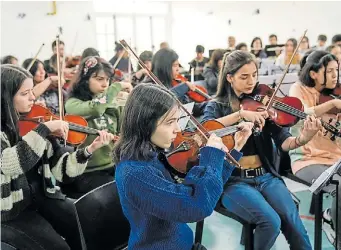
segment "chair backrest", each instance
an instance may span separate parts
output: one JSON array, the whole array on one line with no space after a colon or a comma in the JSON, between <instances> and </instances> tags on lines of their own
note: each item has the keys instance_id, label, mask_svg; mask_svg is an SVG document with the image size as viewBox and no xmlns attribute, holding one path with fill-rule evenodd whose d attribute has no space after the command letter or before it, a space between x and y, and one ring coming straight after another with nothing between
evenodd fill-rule
<instances>
[{"instance_id":1,"label":"chair backrest","mask_svg":"<svg viewBox=\"0 0 341 250\"><path fill-rule=\"evenodd\" d=\"M115 180L99 187L83 196L75 202L84 236L88 249L115 250L121 249L127 246L130 232L130 226L128 221L124 215L121 206Z\"/></svg>"},{"instance_id":2,"label":"chair backrest","mask_svg":"<svg viewBox=\"0 0 341 250\"><path fill-rule=\"evenodd\" d=\"M18 249L12 246L7 243L3 242L1 242L1 250L16 250Z\"/></svg>"}]
</instances>

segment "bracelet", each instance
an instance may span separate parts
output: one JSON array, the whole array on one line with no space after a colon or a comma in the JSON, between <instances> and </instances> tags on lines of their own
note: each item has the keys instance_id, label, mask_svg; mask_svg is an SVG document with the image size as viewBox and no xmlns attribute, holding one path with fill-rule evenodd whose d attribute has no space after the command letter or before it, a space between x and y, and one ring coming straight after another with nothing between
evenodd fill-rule
<instances>
[{"instance_id":1,"label":"bracelet","mask_svg":"<svg viewBox=\"0 0 341 250\"><path fill-rule=\"evenodd\" d=\"M239 115L238 120L238 121L243 120L243 119L241 115L241 110L238 111L238 117Z\"/></svg>"},{"instance_id":2,"label":"bracelet","mask_svg":"<svg viewBox=\"0 0 341 250\"><path fill-rule=\"evenodd\" d=\"M92 156L92 153L89 152L88 149L89 146L85 147L84 151L86 156L88 157Z\"/></svg>"},{"instance_id":3,"label":"bracelet","mask_svg":"<svg viewBox=\"0 0 341 250\"><path fill-rule=\"evenodd\" d=\"M295 138L295 142L298 146L302 146L306 144L306 142L302 143L299 139L300 136L296 137Z\"/></svg>"}]
</instances>

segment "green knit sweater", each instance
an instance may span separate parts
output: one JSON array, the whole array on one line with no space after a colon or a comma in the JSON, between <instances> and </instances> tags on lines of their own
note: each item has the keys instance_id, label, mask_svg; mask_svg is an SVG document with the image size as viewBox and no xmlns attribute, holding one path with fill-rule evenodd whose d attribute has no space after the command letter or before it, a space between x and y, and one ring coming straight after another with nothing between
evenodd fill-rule
<instances>
[{"instance_id":1,"label":"green knit sweater","mask_svg":"<svg viewBox=\"0 0 341 250\"><path fill-rule=\"evenodd\" d=\"M65 102L65 109L68 114L83 116L87 121L89 127L99 130L106 130L115 135L119 133L120 117L123 108L119 106L115 98L121 89L121 85L117 83L113 83L104 94L95 97L89 101L85 101L72 97ZM111 168L114 164L112 154L114 142L101 148L93 153L92 157L89 161L85 172L89 172ZM79 147L83 148L91 144L97 136L95 135L88 135L87 140Z\"/></svg>"}]
</instances>

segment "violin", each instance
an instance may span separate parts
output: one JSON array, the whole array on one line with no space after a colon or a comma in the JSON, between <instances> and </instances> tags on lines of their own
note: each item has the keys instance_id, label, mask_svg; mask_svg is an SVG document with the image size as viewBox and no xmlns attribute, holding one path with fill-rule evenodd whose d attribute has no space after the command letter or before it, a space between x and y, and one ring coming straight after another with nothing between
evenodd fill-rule
<instances>
[{"instance_id":1,"label":"violin","mask_svg":"<svg viewBox=\"0 0 341 250\"><path fill-rule=\"evenodd\" d=\"M166 155L168 161L173 168L177 169L178 172L185 174L194 166L198 164L198 155L200 148L204 146L205 140L202 136L198 131L190 132L177 132L177 136L173 143L173 150ZM236 125L228 127L225 126L219 122L214 120L210 120L202 124L202 125L210 134L214 133L219 137L221 137L224 144L229 150L233 149L235 145L233 134L239 130L239 129Z\"/></svg>"},{"instance_id":2,"label":"violin","mask_svg":"<svg viewBox=\"0 0 341 250\"><path fill-rule=\"evenodd\" d=\"M196 85L196 87L195 91L188 91L187 94L192 100L198 103L202 103L203 102L211 99L211 97L209 96L207 91L205 87L198 85ZM180 74L178 74L176 78L172 81L172 85L173 87L181 83L186 82L189 80Z\"/></svg>"},{"instance_id":3,"label":"violin","mask_svg":"<svg viewBox=\"0 0 341 250\"><path fill-rule=\"evenodd\" d=\"M117 69L113 69L113 77L114 81L122 81L124 77L124 74L121 70Z\"/></svg>"},{"instance_id":4,"label":"violin","mask_svg":"<svg viewBox=\"0 0 341 250\"><path fill-rule=\"evenodd\" d=\"M264 111L268 111L269 119L275 123L280 126L289 127L294 125L301 119L305 119L308 115L304 111L304 107L300 99L293 97L286 96L282 97L273 96L274 90L267 85L263 84L259 84L257 88L253 92L251 95L245 95L242 100L240 105L242 110L254 111L255 112ZM334 136L341 137L341 132L335 127L328 123L321 120L322 126L329 132ZM270 101L272 97L274 99L271 101ZM270 102L272 104L269 106Z\"/></svg>"},{"instance_id":5,"label":"violin","mask_svg":"<svg viewBox=\"0 0 341 250\"><path fill-rule=\"evenodd\" d=\"M66 59L66 68L73 68L79 65L81 61L81 56L73 56Z\"/></svg>"},{"instance_id":6,"label":"violin","mask_svg":"<svg viewBox=\"0 0 341 250\"><path fill-rule=\"evenodd\" d=\"M329 101L335 99L341 99L341 85L338 85L336 88L332 89L327 89L325 88L321 93L319 99L319 104L321 104ZM338 108L334 108L327 112L329 114L335 114L341 113L341 110L336 109Z\"/></svg>"},{"instance_id":7,"label":"violin","mask_svg":"<svg viewBox=\"0 0 341 250\"><path fill-rule=\"evenodd\" d=\"M82 144L86 139L88 135L99 135L98 130L88 127L87 121L83 117L74 115L64 115L64 121L68 122L69 126L69 130L66 142L72 145L76 146ZM20 136L24 136L29 132L34 129L40 124L52 120L59 120L59 116L54 115L50 110L40 105L33 105L31 110L26 116L21 118L18 125L19 131ZM118 139L118 136L115 136L114 142Z\"/></svg>"},{"instance_id":8,"label":"violin","mask_svg":"<svg viewBox=\"0 0 341 250\"><path fill-rule=\"evenodd\" d=\"M188 116L190 117L190 120L196 128L197 130L200 134L200 138L202 139L203 143L206 143L210 134L202 125L199 121L196 120L193 116L183 105L178 98L176 101L179 105L180 109ZM125 49L130 52L133 57L137 60L141 67L145 69L147 73L151 78L155 84L162 86L166 88L162 82L153 74L144 63L138 56L131 48L127 43L125 40L120 40L120 42ZM227 152L225 152L226 160L238 167L240 167L240 164ZM177 166L173 166L171 167L179 173L180 173L181 169L181 168L184 164L185 166L184 161ZM176 168L179 167L180 169Z\"/></svg>"}]
</instances>

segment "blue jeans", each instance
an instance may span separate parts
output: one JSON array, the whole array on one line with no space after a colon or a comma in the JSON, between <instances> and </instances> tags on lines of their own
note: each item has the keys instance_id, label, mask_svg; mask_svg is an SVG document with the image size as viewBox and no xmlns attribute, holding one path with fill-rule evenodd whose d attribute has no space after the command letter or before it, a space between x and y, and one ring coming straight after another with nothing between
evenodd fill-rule
<instances>
[{"instance_id":1,"label":"blue jeans","mask_svg":"<svg viewBox=\"0 0 341 250\"><path fill-rule=\"evenodd\" d=\"M250 179L231 176L229 180L222 196L222 203L225 208L248 222L256 225L254 237L254 250L268 250L273 246L281 230L285 236L290 246L290 249L297 250L311 250L312 248L306 231L300 218L295 204L290 193L282 180L274 176L270 173L266 173L265 175Z\"/></svg>"}]
</instances>

